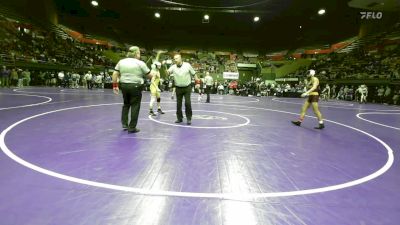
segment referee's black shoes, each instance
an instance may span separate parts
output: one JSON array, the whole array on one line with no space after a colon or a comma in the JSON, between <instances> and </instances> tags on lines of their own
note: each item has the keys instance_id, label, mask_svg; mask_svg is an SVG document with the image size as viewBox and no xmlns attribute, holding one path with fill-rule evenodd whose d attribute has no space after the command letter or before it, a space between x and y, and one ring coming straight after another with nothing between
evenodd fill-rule
<instances>
[{"instance_id":1,"label":"referee's black shoes","mask_svg":"<svg viewBox=\"0 0 400 225\"><path fill-rule=\"evenodd\" d=\"M140 129L136 128L132 129L134 130L128 130L128 133L136 133L140 132Z\"/></svg>"}]
</instances>

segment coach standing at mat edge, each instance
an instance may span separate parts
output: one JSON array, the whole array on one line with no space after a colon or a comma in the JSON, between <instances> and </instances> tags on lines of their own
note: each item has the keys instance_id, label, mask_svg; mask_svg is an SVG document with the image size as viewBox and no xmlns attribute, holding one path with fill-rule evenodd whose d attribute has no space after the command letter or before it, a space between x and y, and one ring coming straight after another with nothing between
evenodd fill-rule
<instances>
[{"instance_id":1,"label":"coach standing at mat edge","mask_svg":"<svg viewBox=\"0 0 400 225\"><path fill-rule=\"evenodd\" d=\"M177 119L174 123L180 123L183 121L182 106L183 96L185 99L185 113L187 120L187 125L191 125L192 114L191 101L191 93L192 89L191 86L192 76L195 76L196 81L198 79L196 75L194 70L190 64L186 62L183 62L180 54L174 55L174 60L175 64L170 67L167 71L168 75L173 75L175 87L176 87L177 115Z\"/></svg>"},{"instance_id":2,"label":"coach standing at mat edge","mask_svg":"<svg viewBox=\"0 0 400 225\"><path fill-rule=\"evenodd\" d=\"M119 88L121 89L123 96L123 103L121 119L122 126L124 130L128 130L128 133L136 133L140 131L137 127L138 118L140 110L142 96L142 92L144 81L145 75L150 79L155 75L154 71L151 71L144 62L140 60L140 50L138 46L133 46L129 48L129 49L126 57L118 62L113 73L112 79L113 85L113 91L115 94L119 94ZM128 124L129 110L131 110L130 115L130 121ZM119 86L118 83L118 77L119 79Z\"/></svg>"}]
</instances>

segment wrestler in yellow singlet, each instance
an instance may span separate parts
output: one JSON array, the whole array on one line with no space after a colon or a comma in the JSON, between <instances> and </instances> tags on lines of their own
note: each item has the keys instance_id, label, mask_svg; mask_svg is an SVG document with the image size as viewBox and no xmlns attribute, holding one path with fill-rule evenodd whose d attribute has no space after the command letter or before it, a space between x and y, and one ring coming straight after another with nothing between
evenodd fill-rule
<instances>
[{"instance_id":1,"label":"wrestler in yellow singlet","mask_svg":"<svg viewBox=\"0 0 400 225\"><path fill-rule=\"evenodd\" d=\"M161 103L160 105L161 99L160 97L161 91L159 88L160 80L160 74L159 69L161 68L161 64L158 62L157 62L152 65L152 70L156 71L157 75L152 77L150 87L151 98L150 103L150 110L149 115L156 116L156 115L153 110L153 106L155 101L157 100L157 104L158 110L157 109L158 114L165 114L161 109Z\"/></svg>"}]
</instances>

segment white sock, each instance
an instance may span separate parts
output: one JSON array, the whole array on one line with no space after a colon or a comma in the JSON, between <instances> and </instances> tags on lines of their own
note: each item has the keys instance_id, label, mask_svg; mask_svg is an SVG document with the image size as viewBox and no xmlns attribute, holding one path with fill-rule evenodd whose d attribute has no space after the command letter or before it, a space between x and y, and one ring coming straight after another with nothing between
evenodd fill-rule
<instances>
[{"instance_id":1,"label":"white sock","mask_svg":"<svg viewBox=\"0 0 400 225\"><path fill-rule=\"evenodd\" d=\"M156 97L155 96L151 96L150 104L150 108L152 111L154 103L156 101Z\"/></svg>"}]
</instances>

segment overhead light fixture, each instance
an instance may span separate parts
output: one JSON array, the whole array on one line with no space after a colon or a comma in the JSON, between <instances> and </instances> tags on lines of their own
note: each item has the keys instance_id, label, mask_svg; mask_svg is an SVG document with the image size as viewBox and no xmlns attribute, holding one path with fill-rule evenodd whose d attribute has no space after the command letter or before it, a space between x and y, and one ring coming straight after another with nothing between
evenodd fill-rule
<instances>
[{"instance_id":1,"label":"overhead light fixture","mask_svg":"<svg viewBox=\"0 0 400 225\"><path fill-rule=\"evenodd\" d=\"M160 18L160 13L157 12L153 15L157 18Z\"/></svg>"},{"instance_id":2,"label":"overhead light fixture","mask_svg":"<svg viewBox=\"0 0 400 225\"><path fill-rule=\"evenodd\" d=\"M256 17L255 16L253 20L255 21L253 22L257 22L261 19L257 16Z\"/></svg>"},{"instance_id":3,"label":"overhead light fixture","mask_svg":"<svg viewBox=\"0 0 400 225\"><path fill-rule=\"evenodd\" d=\"M326 12L326 10L324 9L320 9L318 12L319 15L324 15Z\"/></svg>"},{"instance_id":4,"label":"overhead light fixture","mask_svg":"<svg viewBox=\"0 0 400 225\"><path fill-rule=\"evenodd\" d=\"M208 14L205 14L203 17L202 22L203 24L207 24L211 21L209 21L210 18Z\"/></svg>"},{"instance_id":5,"label":"overhead light fixture","mask_svg":"<svg viewBox=\"0 0 400 225\"><path fill-rule=\"evenodd\" d=\"M302 29L302 26L300 24L299 28Z\"/></svg>"},{"instance_id":6,"label":"overhead light fixture","mask_svg":"<svg viewBox=\"0 0 400 225\"><path fill-rule=\"evenodd\" d=\"M91 4L96 7L98 6L98 2L94 0L90 2L92 3Z\"/></svg>"}]
</instances>

